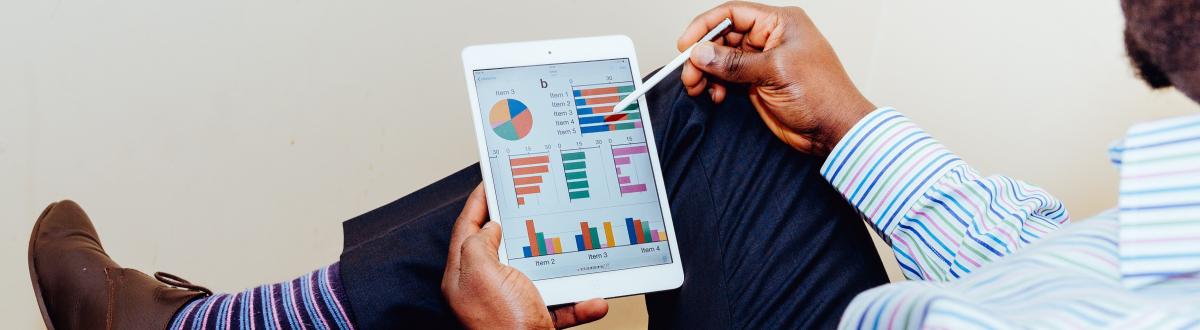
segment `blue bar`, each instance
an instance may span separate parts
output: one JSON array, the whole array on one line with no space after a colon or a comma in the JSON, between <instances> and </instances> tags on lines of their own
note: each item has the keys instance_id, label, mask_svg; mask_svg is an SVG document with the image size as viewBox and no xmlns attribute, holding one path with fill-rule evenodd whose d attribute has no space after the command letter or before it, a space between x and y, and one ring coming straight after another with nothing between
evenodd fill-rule
<instances>
[{"instance_id":1,"label":"blue bar","mask_svg":"<svg viewBox=\"0 0 1200 330\"><path fill-rule=\"evenodd\" d=\"M625 221L628 234L629 238L630 245L632 245L637 244L636 235L636 234L633 227L634 227L633 220L632 218L626 218Z\"/></svg>"},{"instance_id":2,"label":"blue bar","mask_svg":"<svg viewBox=\"0 0 1200 330\"><path fill-rule=\"evenodd\" d=\"M584 244L582 235L575 235L575 238L577 246L577 251L584 251L586 250Z\"/></svg>"},{"instance_id":3,"label":"blue bar","mask_svg":"<svg viewBox=\"0 0 1200 330\"><path fill-rule=\"evenodd\" d=\"M604 123L607 116L603 115L588 117L578 117L579 124L584 125L589 124Z\"/></svg>"},{"instance_id":4,"label":"blue bar","mask_svg":"<svg viewBox=\"0 0 1200 330\"><path fill-rule=\"evenodd\" d=\"M601 125L583 126L580 127L581 133L588 133L605 132L610 131L609 124L599 124Z\"/></svg>"},{"instance_id":5,"label":"blue bar","mask_svg":"<svg viewBox=\"0 0 1200 330\"><path fill-rule=\"evenodd\" d=\"M582 90L573 90L573 95L576 97L581 97L582 95Z\"/></svg>"},{"instance_id":6,"label":"blue bar","mask_svg":"<svg viewBox=\"0 0 1200 330\"><path fill-rule=\"evenodd\" d=\"M522 249L525 258L526 257L532 257L531 250L529 246L524 246Z\"/></svg>"},{"instance_id":7,"label":"blue bar","mask_svg":"<svg viewBox=\"0 0 1200 330\"><path fill-rule=\"evenodd\" d=\"M589 115L594 113L593 110L593 108L577 108L577 114L580 115Z\"/></svg>"},{"instance_id":8,"label":"blue bar","mask_svg":"<svg viewBox=\"0 0 1200 330\"><path fill-rule=\"evenodd\" d=\"M585 99L576 99L575 102L576 105L579 106L587 105L587 100Z\"/></svg>"}]
</instances>

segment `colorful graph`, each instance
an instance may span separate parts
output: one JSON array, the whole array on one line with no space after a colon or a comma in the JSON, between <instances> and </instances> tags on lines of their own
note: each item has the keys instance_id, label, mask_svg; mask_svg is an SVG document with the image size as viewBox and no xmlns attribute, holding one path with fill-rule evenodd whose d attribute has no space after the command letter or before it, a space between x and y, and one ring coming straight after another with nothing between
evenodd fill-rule
<instances>
[{"instance_id":1,"label":"colorful graph","mask_svg":"<svg viewBox=\"0 0 1200 330\"><path fill-rule=\"evenodd\" d=\"M541 194L541 188L544 181L544 175L549 172L549 156L545 154L531 154L533 155L510 156L510 162L517 205L522 206L526 204L526 197L533 195Z\"/></svg>"},{"instance_id":2,"label":"colorful graph","mask_svg":"<svg viewBox=\"0 0 1200 330\"><path fill-rule=\"evenodd\" d=\"M590 197L589 183L587 173L587 159L585 151L581 148L576 150L562 150L561 155L568 194L570 200L582 199Z\"/></svg>"},{"instance_id":3,"label":"colorful graph","mask_svg":"<svg viewBox=\"0 0 1200 330\"><path fill-rule=\"evenodd\" d=\"M511 141L515 141L523 138L529 134L533 126L533 118L532 113L524 103L514 99L502 99L493 105L489 114L489 121L493 130L498 136Z\"/></svg>"},{"instance_id":4,"label":"colorful graph","mask_svg":"<svg viewBox=\"0 0 1200 330\"><path fill-rule=\"evenodd\" d=\"M526 228L529 239L529 245L522 248L525 257L531 257L555 254L564 253L560 238L546 238L544 233L536 231L533 220L530 219L525 221Z\"/></svg>"},{"instance_id":5,"label":"colorful graph","mask_svg":"<svg viewBox=\"0 0 1200 330\"><path fill-rule=\"evenodd\" d=\"M630 144L632 145L613 146L612 150L619 188L621 194L635 193L647 191L647 184L643 183L634 182L633 174L638 173L636 166L633 162L635 156L643 156L638 159L645 159L648 164L648 149L646 144Z\"/></svg>"},{"instance_id":6,"label":"colorful graph","mask_svg":"<svg viewBox=\"0 0 1200 330\"><path fill-rule=\"evenodd\" d=\"M578 86L573 86L573 94L575 101L578 122L582 134L596 133L637 128L642 127L639 103L635 102L624 109L614 109L615 104L635 90L633 82L620 82L594 85Z\"/></svg>"}]
</instances>

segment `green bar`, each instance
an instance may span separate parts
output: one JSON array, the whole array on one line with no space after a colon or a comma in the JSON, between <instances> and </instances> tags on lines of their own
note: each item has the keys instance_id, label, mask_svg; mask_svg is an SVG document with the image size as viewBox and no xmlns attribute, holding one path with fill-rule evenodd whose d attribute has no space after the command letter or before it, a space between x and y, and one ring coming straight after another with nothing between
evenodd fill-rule
<instances>
[{"instance_id":1,"label":"green bar","mask_svg":"<svg viewBox=\"0 0 1200 330\"><path fill-rule=\"evenodd\" d=\"M590 227L589 230L591 235L592 246L597 249L601 247L598 232L596 227Z\"/></svg>"},{"instance_id":2,"label":"green bar","mask_svg":"<svg viewBox=\"0 0 1200 330\"><path fill-rule=\"evenodd\" d=\"M633 122L627 122L629 123L625 123L617 124L615 126L616 130L620 130L631 129L637 128Z\"/></svg>"},{"instance_id":3,"label":"green bar","mask_svg":"<svg viewBox=\"0 0 1200 330\"><path fill-rule=\"evenodd\" d=\"M618 86L617 88L617 92L620 93L632 93L635 89L636 88L632 85L627 85L629 86Z\"/></svg>"},{"instance_id":4,"label":"green bar","mask_svg":"<svg viewBox=\"0 0 1200 330\"><path fill-rule=\"evenodd\" d=\"M621 110L617 110L617 111L624 112L636 112L639 110L638 103L634 102L635 103L631 103L631 105L626 107L626 108Z\"/></svg>"},{"instance_id":5,"label":"green bar","mask_svg":"<svg viewBox=\"0 0 1200 330\"><path fill-rule=\"evenodd\" d=\"M649 226L648 221L645 221L641 223L643 228L642 228L644 235L645 239L645 243L649 243L654 241L653 240L651 234L651 230Z\"/></svg>"},{"instance_id":6,"label":"green bar","mask_svg":"<svg viewBox=\"0 0 1200 330\"><path fill-rule=\"evenodd\" d=\"M573 200L576 199L586 198L590 197L589 191L585 190L581 190L583 191L579 191L569 192L569 198Z\"/></svg>"},{"instance_id":7,"label":"green bar","mask_svg":"<svg viewBox=\"0 0 1200 330\"><path fill-rule=\"evenodd\" d=\"M568 190L581 189L590 187L589 186L588 181L584 180L580 181L571 181L567 182L567 186Z\"/></svg>"},{"instance_id":8,"label":"green bar","mask_svg":"<svg viewBox=\"0 0 1200 330\"><path fill-rule=\"evenodd\" d=\"M574 162L564 162L563 165L565 170L570 170L585 169L586 167L586 162L580 161L576 161Z\"/></svg>"},{"instance_id":9,"label":"green bar","mask_svg":"<svg viewBox=\"0 0 1200 330\"><path fill-rule=\"evenodd\" d=\"M587 178L586 171L579 171L575 172L568 172L565 174L566 180L570 180L585 179Z\"/></svg>"},{"instance_id":10,"label":"green bar","mask_svg":"<svg viewBox=\"0 0 1200 330\"><path fill-rule=\"evenodd\" d=\"M631 112L633 113L628 113L625 119L622 120L635 119L640 119L640 112Z\"/></svg>"},{"instance_id":11,"label":"green bar","mask_svg":"<svg viewBox=\"0 0 1200 330\"><path fill-rule=\"evenodd\" d=\"M563 153L562 156L563 161L577 160L581 160L585 158L585 154L582 152L572 152L570 153Z\"/></svg>"},{"instance_id":12,"label":"green bar","mask_svg":"<svg viewBox=\"0 0 1200 330\"><path fill-rule=\"evenodd\" d=\"M547 254L547 250L545 245L545 241L544 234L541 232L537 232L536 235L539 254L540 255L545 255Z\"/></svg>"}]
</instances>

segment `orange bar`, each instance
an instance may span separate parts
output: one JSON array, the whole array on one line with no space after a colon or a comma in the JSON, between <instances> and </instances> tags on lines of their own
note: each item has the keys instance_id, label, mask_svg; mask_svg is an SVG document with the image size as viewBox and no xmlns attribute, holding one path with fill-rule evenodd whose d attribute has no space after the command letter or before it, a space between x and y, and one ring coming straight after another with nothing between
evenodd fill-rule
<instances>
[{"instance_id":1,"label":"orange bar","mask_svg":"<svg viewBox=\"0 0 1200 330\"><path fill-rule=\"evenodd\" d=\"M635 232L636 238L638 244L643 243L645 243L647 239L644 234L642 230L642 224L641 220L634 220L634 227L636 228Z\"/></svg>"},{"instance_id":2,"label":"orange bar","mask_svg":"<svg viewBox=\"0 0 1200 330\"><path fill-rule=\"evenodd\" d=\"M620 96L609 96L607 97L601 97L595 98L585 99L586 104L590 105L595 104L611 103L615 103L620 101Z\"/></svg>"},{"instance_id":3,"label":"orange bar","mask_svg":"<svg viewBox=\"0 0 1200 330\"><path fill-rule=\"evenodd\" d=\"M590 232L587 222L580 222L580 226L582 233L585 249L586 250L590 250L594 248L591 241Z\"/></svg>"},{"instance_id":4,"label":"orange bar","mask_svg":"<svg viewBox=\"0 0 1200 330\"><path fill-rule=\"evenodd\" d=\"M659 233L658 231L659 237L659 241L665 241L667 240L667 236L665 232L666 231L660 231Z\"/></svg>"},{"instance_id":5,"label":"orange bar","mask_svg":"<svg viewBox=\"0 0 1200 330\"><path fill-rule=\"evenodd\" d=\"M605 94L614 94L618 92L617 87L607 87L605 88L598 88L583 90L581 90L581 95L584 96L600 95Z\"/></svg>"},{"instance_id":6,"label":"orange bar","mask_svg":"<svg viewBox=\"0 0 1200 330\"><path fill-rule=\"evenodd\" d=\"M557 253L563 253L563 249L560 238L557 238L557 237L552 239L553 244L554 248Z\"/></svg>"},{"instance_id":7,"label":"orange bar","mask_svg":"<svg viewBox=\"0 0 1200 330\"><path fill-rule=\"evenodd\" d=\"M533 220L527 219L525 223L530 246L530 251L532 256L539 256L539 252Z\"/></svg>"},{"instance_id":8,"label":"orange bar","mask_svg":"<svg viewBox=\"0 0 1200 330\"><path fill-rule=\"evenodd\" d=\"M616 246L611 222L604 222L603 224L606 237L606 242L608 247L612 247Z\"/></svg>"},{"instance_id":9,"label":"orange bar","mask_svg":"<svg viewBox=\"0 0 1200 330\"><path fill-rule=\"evenodd\" d=\"M519 205L523 205L525 204L524 199L523 197L518 197L517 200L517 204Z\"/></svg>"},{"instance_id":10,"label":"orange bar","mask_svg":"<svg viewBox=\"0 0 1200 330\"><path fill-rule=\"evenodd\" d=\"M546 154L541 156L535 156L520 158L510 159L510 166L518 166L538 164L546 164L549 162L549 158Z\"/></svg>"},{"instance_id":11,"label":"orange bar","mask_svg":"<svg viewBox=\"0 0 1200 330\"><path fill-rule=\"evenodd\" d=\"M512 168L513 175L516 176L547 173L548 171L548 166L544 165L540 165L542 166L537 166L517 168Z\"/></svg>"},{"instance_id":12,"label":"orange bar","mask_svg":"<svg viewBox=\"0 0 1200 330\"><path fill-rule=\"evenodd\" d=\"M612 112L615 108L612 106L603 106L601 107L592 107L592 114L599 114Z\"/></svg>"},{"instance_id":13,"label":"orange bar","mask_svg":"<svg viewBox=\"0 0 1200 330\"><path fill-rule=\"evenodd\" d=\"M540 193L540 186L526 186L524 187L517 187L515 190L515 194L519 196L524 195L531 194Z\"/></svg>"},{"instance_id":14,"label":"orange bar","mask_svg":"<svg viewBox=\"0 0 1200 330\"><path fill-rule=\"evenodd\" d=\"M535 184L539 184L543 182L542 177L540 176L529 176L531 177L526 177L514 178L514 184L519 186L524 185Z\"/></svg>"}]
</instances>

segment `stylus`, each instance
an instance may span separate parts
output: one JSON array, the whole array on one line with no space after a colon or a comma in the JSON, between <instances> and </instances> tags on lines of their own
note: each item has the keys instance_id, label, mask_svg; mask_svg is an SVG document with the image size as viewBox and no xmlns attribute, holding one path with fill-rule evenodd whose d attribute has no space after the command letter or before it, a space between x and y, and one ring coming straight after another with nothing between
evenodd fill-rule
<instances>
[{"instance_id":1,"label":"stylus","mask_svg":"<svg viewBox=\"0 0 1200 330\"><path fill-rule=\"evenodd\" d=\"M689 47L648 79L640 86L614 106L613 111L621 111L637 100L674 71L684 64L688 60L693 49L700 43L713 40L732 24L731 20L727 18L711 30L701 39L695 44Z\"/></svg>"}]
</instances>

